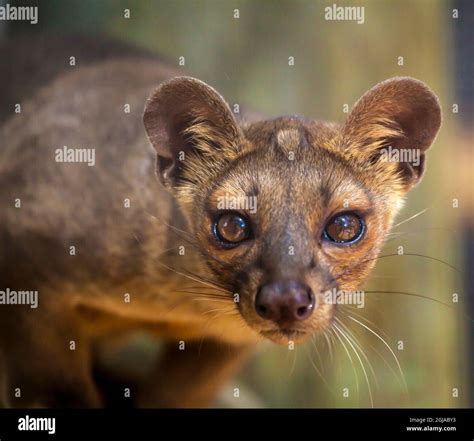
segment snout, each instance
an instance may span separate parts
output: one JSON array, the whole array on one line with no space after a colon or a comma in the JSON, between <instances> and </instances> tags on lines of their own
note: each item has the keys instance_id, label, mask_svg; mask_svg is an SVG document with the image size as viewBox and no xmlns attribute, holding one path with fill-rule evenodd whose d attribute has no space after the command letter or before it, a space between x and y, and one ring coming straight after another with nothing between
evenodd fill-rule
<instances>
[{"instance_id":1,"label":"snout","mask_svg":"<svg viewBox=\"0 0 474 441\"><path fill-rule=\"evenodd\" d=\"M280 328L290 328L298 323L308 319L311 315L316 306L316 299L311 289L304 284L297 281L289 281L271 282L262 286L257 293L255 301L255 308L258 315L264 319L277 323Z\"/></svg>"}]
</instances>

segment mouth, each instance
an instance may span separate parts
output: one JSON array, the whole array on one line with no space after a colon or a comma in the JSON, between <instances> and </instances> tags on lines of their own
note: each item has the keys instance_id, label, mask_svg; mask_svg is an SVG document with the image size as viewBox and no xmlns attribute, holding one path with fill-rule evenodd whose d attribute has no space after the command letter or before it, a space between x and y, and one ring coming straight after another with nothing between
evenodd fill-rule
<instances>
[{"instance_id":1,"label":"mouth","mask_svg":"<svg viewBox=\"0 0 474 441\"><path fill-rule=\"evenodd\" d=\"M310 333L300 329L288 328L280 328L282 329L261 330L260 333L262 336L276 343L281 344L287 344L292 341L295 342L299 342L305 339Z\"/></svg>"}]
</instances>

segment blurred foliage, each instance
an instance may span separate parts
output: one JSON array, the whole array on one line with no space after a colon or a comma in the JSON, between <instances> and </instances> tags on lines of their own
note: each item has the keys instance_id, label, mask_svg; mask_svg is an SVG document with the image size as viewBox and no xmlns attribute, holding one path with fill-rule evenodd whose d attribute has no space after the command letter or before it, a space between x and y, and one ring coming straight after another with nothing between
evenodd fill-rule
<instances>
[{"instance_id":1,"label":"blurred foliage","mask_svg":"<svg viewBox=\"0 0 474 441\"><path fill-rule=\"evenodd\" d=\"M412 192L399 220L403 220L423 210L428 211L394 230L403 234L389 241L381 255L395 254L401 245L405 252L434 257L458 267L460 262L459 216L451 203L461 190L452 166L450 149L456 142L456 115L450 111L453 100L451 34L453 24L450 3L424 0L348 2L338 1L336 5L365 5L365 23L324 21L324 7L335 2L297 0L223 1L214 0L110 1L77 0L71 1L50 0L41 4L39 31L103 33L127 40L162 54L177 64L180 56L186 57L185 70L216 87L231 103L237 102L272 116L283 114L299 114L327 120L344 121L343 104L352 105L359 96L378 82L392 76L409 75L425 81L439 96L444 109L443 128L428 158L428 170L421 185ZM466 405L466 383L473 370L464 354L465 328L459 305L447 306L427 299L399 294L373 293L366 296L367 307L362 310L347 310L356 318L382 335L400 361L408 388L407 394L393 355L384 343L365 328L343 315L342 319L356 336L367 357L361 356L376 407L460 407ZM369 407L370 403L366 378L358 358L347 341L331 341L334 353L331 359L326 338L317 335L314 341L290 351L267 343L235 381L250 395L239 403L246 406L293 407ZM404 291L434 298L449 305L453 293L463 293L462 280L457 271L436 260L407 255L381 258L365 290ZM123 19L123 10L131 8L131 19ZM452 396L452 388L459 388L459 399ZM287 57L294 57L295 65L289 66ZM397 65L398 57L404 57L404 66ZM404 342L403 351L397 348L399 340ZM343 397L343 390L348 387L349 397ZM239 10L239 19L234 18L235 9ZM23 32L19 24L13 31Z\"/></svg>"}]
</instances>

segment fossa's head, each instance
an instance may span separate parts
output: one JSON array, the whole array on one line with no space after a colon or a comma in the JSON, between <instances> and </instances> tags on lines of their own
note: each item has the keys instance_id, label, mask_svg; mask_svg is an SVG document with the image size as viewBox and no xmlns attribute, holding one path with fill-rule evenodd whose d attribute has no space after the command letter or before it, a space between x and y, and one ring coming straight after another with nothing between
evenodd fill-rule
<instances>
[{"instance_id":1,"label":"fossa's head","mask_svg":"<svg viewBox=\"0 0 474 441\"><path fill-rule=\"evenodd\" d=\"M375 86L358 100L342 127L295 117L285 117L240 126L225 101L215 90L202 82L191 78L179 77L162 84L147 101L144 123L149 137L158 154L158 172L163 184L173 191L188 221L205 265L218 283L239 294L239 310L249 326L273 341L283 343L290 339L299 340L329 326L337 308L334 301L328 301L327 292L353 291L365 280L375 263L395 215L402 205L405 195L421 179L425 164L425 154L435 138L441 123L441 112L437 97L425 84L412 78L393 78Z\"/></svg>"}]
</instances>

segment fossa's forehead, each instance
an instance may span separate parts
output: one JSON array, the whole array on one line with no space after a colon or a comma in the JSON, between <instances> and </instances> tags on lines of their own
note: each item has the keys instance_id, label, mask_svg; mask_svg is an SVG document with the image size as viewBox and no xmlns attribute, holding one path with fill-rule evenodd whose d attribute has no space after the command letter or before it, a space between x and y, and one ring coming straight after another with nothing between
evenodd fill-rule
<instances>
[{"instance_id":1,"label":"fossa's forehead","mask_svg":"<svg viewBox=\"0 0 474 441\"><path fill-rule=\"evenodd\" d=\"M280 128L275 133L275 141L276 147L280 149L284 153L286 153L289 158L293 154L299 150L303 143L305 148L308 143L307 139L304 132L301 128Z\"/></svg>"},{"instance_id":2,"label":"fossa's forehead","mask_svg":"<svg viewBox=\"0 0 474 441\"><path fill-rule=\"evenodd\" d=\"M263 145L271 145L276 146L286 152L295 151L313 145L324 145L329 146L337 139L340 132L340 128L337 124L314 121L298 117L280 117L275 119L258 122L244 128L245 137L249 142L247 146L250 149L260 148Z\"/></svg>"},{"instance_id":3,"label":"fossa's forehead","mask_svg":"<svg viewBox=\"0 0 474 441\"><path fill-rule=\"evenodd\" d=\"M349 166L339 157L326 149L310 144L304 132L296 128L282 128L274 132L273 142L254 149L238 160L216 183L209 195L208 202L215 204L224 198L255 198L261 210L268 212L294 210L300 213L327 207L338 209L367 209L371 204L371 194Z\"/></svg>"}]
</instances>

